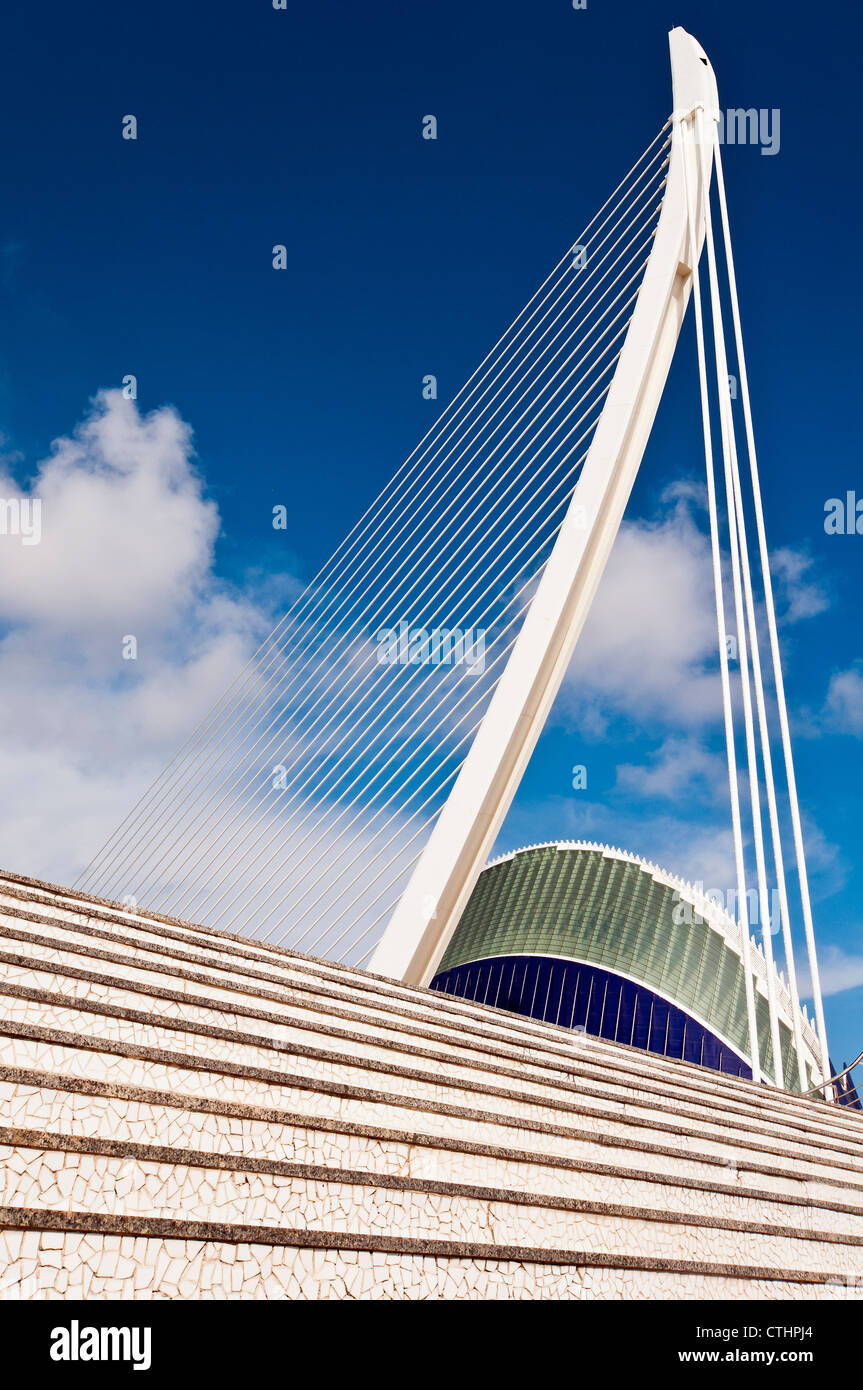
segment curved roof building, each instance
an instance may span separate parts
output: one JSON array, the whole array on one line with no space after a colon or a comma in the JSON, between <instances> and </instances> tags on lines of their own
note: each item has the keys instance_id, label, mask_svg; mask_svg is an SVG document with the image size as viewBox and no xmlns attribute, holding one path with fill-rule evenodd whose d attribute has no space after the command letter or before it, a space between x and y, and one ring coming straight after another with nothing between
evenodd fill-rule
<instances>
[{"instance_id":1,"label":"curved roof building","mask_svg":"<svg viewBox=\"0 0 863 1390\"><path fill-rule=\"evenodd\" d=\"M631 854L595 844L561 842L529 847L497 859L483 871L431 986L435 989L671 1057L681 1058L729 1074L751 1078L740 925L731 915L692 886ZM783 975L775 970L785 1088L801 1089L792 1022L793 1004ZM754 938L751 956L761 1057L770 1058L766 961ZM816 1035L803 1007L800 1018L806 1076L813 1079L820 1075Z\"/></svg>"}]
</instances>

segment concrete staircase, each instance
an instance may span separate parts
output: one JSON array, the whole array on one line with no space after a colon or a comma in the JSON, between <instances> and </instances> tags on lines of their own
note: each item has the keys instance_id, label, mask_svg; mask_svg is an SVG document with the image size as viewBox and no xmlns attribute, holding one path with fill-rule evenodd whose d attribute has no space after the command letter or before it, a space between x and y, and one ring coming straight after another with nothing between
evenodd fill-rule
<instances>
[{"instance_id":1,"label":"concrete staircase","mask_svg":"<svg viewBox=\"0 0 863 1390\"><path fill-rule=\"evenodd\" d=\"M863 1295L863 1120L859 1115L504 1013L197 926L124 908L8 874L0 876L0 1297L589 1298L845 1298Z\"/></svg>"}]
</instances>

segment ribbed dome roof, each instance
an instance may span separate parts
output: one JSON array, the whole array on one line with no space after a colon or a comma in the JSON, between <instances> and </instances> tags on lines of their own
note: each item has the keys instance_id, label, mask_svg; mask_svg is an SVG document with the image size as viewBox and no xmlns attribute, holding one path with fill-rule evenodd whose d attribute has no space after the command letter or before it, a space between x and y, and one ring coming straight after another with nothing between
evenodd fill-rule
<instances>
[{"instance_id":1,"label":"ribbed dome roof","mask_svg":"<svg viewBox=\"0 0 863 1390\"><path fill-rule=\"evenodd\" d=\"M741 926L732 914L693 884L628 851L595 842L556 841L526 846L496 858L484 869L439 967L442 972L469 962L507 955L544 955L594 964L642 984L681 1007L725 1039L744 1059L749 1057ZM750 937L760 1047L769 1053L769 1018L767 1002L767 964L759 943ZM793 1005L784 977L773 967L784 1061L789 1080L795 1071L792 1036ZM799 1015L808 1064L817 1068L817 1040L804 1008Z\"/></svg>"}]
</instances>

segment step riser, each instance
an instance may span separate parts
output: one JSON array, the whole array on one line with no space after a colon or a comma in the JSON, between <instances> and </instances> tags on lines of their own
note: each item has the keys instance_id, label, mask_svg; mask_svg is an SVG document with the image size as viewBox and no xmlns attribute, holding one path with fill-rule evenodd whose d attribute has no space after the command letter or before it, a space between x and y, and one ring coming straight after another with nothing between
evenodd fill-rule
<instances>
[{"instance_id":1,"label":"step riser","mask_svg":"<svg viewBox=\"0 0 863 1390\"><path fill-rule=\"evenodd\" d=\"M363 1100L351 1100L255 1082L249 1078L218 1075L144 1061L51 1046L28 1039L4 1039L0 1041L0 1058L4 1065L74 1076L86 1082L92 1078L111 1084L127 1084L161 1092L279 1110L360 1125L372 1125L396 1131L416 1130L432 1139L438 1136L483 1145L487 1144L580 1161L649 1170L673 1180L680 1174L709 1183L739 1183L772 1191L805 1193L813 1200L857 1202L862 1194L849 1194L849 1189L799 1171L794 1178L749 1170L744 1154L732 1149L721 1163L704 1163L696 1149L690 1154L678 1144L670 1153L655 1153L645 1149L643 1136L634 1148L582 1137L542 1133L516 1125L493 1124L490 1116L482 1114L469 1118Z\"/></svg>"},{"instance_id":2,"label":"step riser","mask_svg":"<svg viewBox=\"0 0 863 1390\"><path fill-rule=\"evenodd\" d=\"M513 1080L504 1088L527 1097L523 1100L462 1088L459 1077L446 1086L413 1076L392 1077L388 1071L366 1069L358 1056L356 1064L303 1057L292 1051L288 1039L284 1055L278 1048L259 1047L151 1025L8 997L6 1018L38 1028L54 1027L69 1033L161 1051L178 1052L241 1068L279 1071L327 1084L391 1091L396 1084L401 1094L430 1105L454 1105L531 1122L561 1124L626 1138L632 1131L631 1121L615 1119L611 1105L587 1097L567 1102L578 1106L577 1113L556 1107L554 1088L523 1087ZM691 1121L677 1121L673 1115L639 1107L638 1113L647 1128L640 1127L645 1137L665 1134L665 1142L678 1142L687 1149L727 1156L729 1145L747 1144L759 1146L760 1135L704 1122L698 1131ZM796 1164L808 1159L810 1150L771 1134L771 1146ZM839 1170L863 1183L863 1164L837 1153L831 1155ZM813 1167L809 1160L805 1171L827 1173L827 1168ZM673 1136L669 1141L669 1130L660 1126L672 1126Z\"/></svg>"},{"instance_id":3,"label":"step riser","mask_svg":"<svg viewBox=\"0 0 863 1390\"><path fill-rule=\"evenodd\" d=\"M89 900L61 899L19 888L15 894L0 891L0 917L5 903L12 909L33 909L32 914L48 918L54 931L73 922L155 944L168 951L181 950L234 962L241 961L243 968L286 971L298 982L303 979L308 987L320 982L327 988L359 988L367 1000L374 998L371 990L392 1005L423 1009L429 993L404 986L393 980L379 980L360 971L311 958L298 957L277 947L273 952L250 938L215 933L202 926L171 919L158 925L158 936L147 917L130 916L106 905L94 907ZM532 1020L509 1015L502 1021L498 1012L467 1000L448 1000L447 1014L452 1020L468 1018L484 1032L504 1026L509 1034L515 1028L529 1039L552 1047L556 1030ZM684 1078L694 1075L688 1064L672 1063L666 1074L674 1085L685 1084ZM842 1110L818 1107L824 1124L842 1124ZM717 1077L717 1084L728 1084ZM657 1057L656 1066L664 1065Z\"/></svg>"},{"instance_id":4,"label":"step riser","mask_svg":"<svg viewBox=\"0 0 863 1390\"><path fill-rule=\"evenodd\" d=\"M863 1129L858 1115L542 1023L180 923L161 922L4 879L0 890L0 1204L0 1297L475 1297L859 1298L863 1292Z\"/></svg>"},{"instance_id":5,"label":"step riser","mask_svg":"<svg viewBox=\"0 0 863 1390\"><path fill-rule=\"evenodd\" d=\"M40 1248L40 1232L7 1231L2 1235L6 1249L0 1295L4 1298L110 1299L115 1298L285 1298L301 1300L393 1298L480 1299L619 1299L624 1283L627 1298L704 1300L709 1299L848 1299L861 1293L840 1283L810 1283L628 1269L623 1277L617 1269L545 1265L509 1261L460 1259L360 1251L317 1250L138 1237L86 1236L75 1233L41 1235L41 1239L63 1242L54 1247Z\"/></svg>"},{"instance_id":6,"label":"step riser","mask_svg":"<svg viewBox=\"0 0 863 1390\"><path fill-rule=\"evenodd\" d=\"M438 1070L441 1075L456 1077L475 1084L485 1076L507 1089L522 1088L542 1097L578 1099L581 1104L605 1114L609 1103L618 1098L632 1104L631 1083L610 1085L581 1059L579 1047L573 1046L572 1068L568 1073L543 1071L539 1065L512 1058L488 1058L469 1067L452 1064L452 1038L444 1051L425 1039L411 1039L392 1031L383 1046L367 1027L364 1031L352 1023L343 1030L355 1035L361 1031L369 1042L334 1037L325 1019L319 1019L315 1030L293 1026L294 1017L304 1017L300 1011L294 1014L276 1006L266 1011L280 1014L284 1023L228 1011L215 1004L211 1007L159 999L126 989L109 981L103 984L76 980L48 970L7 967L6 978L12 986L52 993L69 1001L70 1007L92 999L103 1005L152 1014L161 1019L260 1035L278 1042L293 1042L299 1047L323 1047L330 1051L349 1048L352 1055L368 1057L385 1065ZM641 1100L646 1115L668 1120L680 1111L685 1123L692 1113L692 1102L669 1094L658 1098L646 1095ZM756 1117L722 1109L714 1118L713 1133L727 1135L731 1128L743 1134L754 1129ZM798 1147L811 1143L793 1126L773 1125L770 1133ZM14 996L0 996L8 1017L26 1018ZM55 1004L42 1005L46 1020L56 1015ZM831 1146L840 1153L852 1146L834 1139ZM101 1036L110 1036L103 1022L94 1021ZM587 1072L588 1080L580 1087L576 1077Z\"/></svg>"},{"instance_id":7,"label":"step riser","mask_svg":"<svg viewBox=\"0 0 863 1390\"><path fill-rule=\"evenodd\" d=\"M395 1192L385 1188L224 1171L91 1155L0 1149L2 1205L41 1211L70 1211L112 1216L194 1221L217 1220L220 1224L287 1227L293 1230L490 1244L569 1250L612 1256L639 1255L653 1259L734 1262L759 1267L774 1262L783 1268L863 1279L863 1247L782 1235L685 1224L612 1213L585 1213L440 1194Z\"/></svg>"},{"instance_id":8,"label":"step riser","mask_svg":"<svg viewBox=\"0 0 863 1390\"><path fill-rule=\"evenodd\" d=\"M243 1003L300 1019L313 1017L314 1002L306 995L287 1005L277 1000L262 999L255 993L256 983L238 975L233 977L243 994L219 986L218 980L187 982L147 969L147 961L130 960L129 966L120 966L73 953L55 952L25 940L17 944L16 954L27 955L37 962L53 963L61 971L54 979L61 979L64 967L92 970L106 978L105 989L112 989L111 974L119 972L127 979L134 980L146 990L167 989L173 984L189 992L235 1009L242 1008ZM684 1108L699 1100L709 1099L714 1106L722 1103L717 1091L727 1094L719 1078L706 1089L700 1075L697 1089L686 1085L687 1068L677 1076L668 1073L666 1065L642 1053L635 1076L639 1082L662 1086L666 1093L661 1103ZM317 1016L324 1034L329 1026L342 1027L352 1032L373 1032L386 1025L388 1041L434 1049L433 1039L419 1039L401 1031L404 1022L397 1016L370 1016L366 1024L352 1019L344 1022L322 1013ZM523 1070L525 1075L536 1075L538 1066L525 1052L522 1038L517 1045L502 1035L488 1033L496 1048L504 1047L509 1055L504 1059L489 1058L479 1050L479 1059ZM579 1035L576 1047L568 1040L572 1036L549 1030L553 1037L564 1037L566 1046L554 1042L554 1056L565 1066L572 1060L576 1070L592 1061L592 1042ZM857 1141L857 1130L852 1126L845 1129L824 1125L824 1115L830 1118L837 1113L809 1105L807 1109L806 1129L811 1132L816 1120L818 1131L828 1137L835 1132L835 1142ZM594 1084L605 1084L610 1095L631 1099L631 1087L616 1078L606 1056L599 1066L592 1067ZM743 1121L758 1120L768 1100L766 1093L758 1105L745 1104L754 1092L749 1088L743 1092L731 1093L730 1105L743 1112ZM435 1029L441 1045L451 1049L453 1040L463 1047L469 1043L464 1037L440 1027L439 1022ZM786 1114L788 1106L776 1108L776 1122L790 1135L794 1124ZM26 984L25 972L19 975L15 966L7 966L8 977ZM368 1012L367 997L360 997L359 1001L346 999L345 1003ZM165 956L164 964L174 972L180 963ZM469 1046L481 1049L483 1038L473 1037ZM145 995L130 991L127 997L141 1001ZM414 1019L416 1026L429 1027L428 1019ZM516 1052L523 1054L516 1061L511 1054ZM315 1035L303 1030L307 1039ZM386 1049L384 1055L392 1055L391 1049ZM87 988L88 982L77 982ZM90 985L91 990L103 987ZM463 1069L467 1076L472 1069Z\"/></svg>"},{"instance_id":9,"label":"step riser","mask_svg":"<svg viewBox=\"0 0 863 1390\"><path fill-rule=\"evenodd\" d=\"M762 1186L749 1195L680 1186L680 1174L660 1182L641 1179L626 1170L611 1174L557 1168L507 1158L434 1149L423 1145L207 1115L97 1097L55 1093L55 1104L47 1108L41 1093L0 1085L0 1114L9 1115L11 1126L63 1136L196 1150L205 1162L210 1154L322 1166L334 1171L347 1170L511 1190L550 1197L574 1197L611 1204L622 1203L648 1210L693 1214L708 1212L718 1218L863 1236L863 1199L858 1214L765 1199Z\"/></svg>"}]
</instances>

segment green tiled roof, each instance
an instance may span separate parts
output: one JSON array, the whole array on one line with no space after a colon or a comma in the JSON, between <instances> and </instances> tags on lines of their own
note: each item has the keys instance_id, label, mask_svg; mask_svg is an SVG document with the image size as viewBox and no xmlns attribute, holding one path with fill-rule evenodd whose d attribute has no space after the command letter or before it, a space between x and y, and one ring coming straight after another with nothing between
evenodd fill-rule
<instances>
[{"instance_id":1,"label":"green tiled roof","mask_svg":"<svg viewBox=\"0 0 863 1390\"><path fill-rule=\"evenodd\" d=\"M530 953L577 959L622 972L692 1012L750 1061L742 961L720 930L692 913L692 923L675 923L675 888L657 881L637 863L605 855L601 849L566 849L552 845L525 850L487 868L481 875L438 969L445 970L481 958ZM786 1088L800 1088L790 1026L779 1020ZM756 1010L760 1056L770 1056L769 1013L766 999L756 990Z\"/></svg>"}]
</instances>

